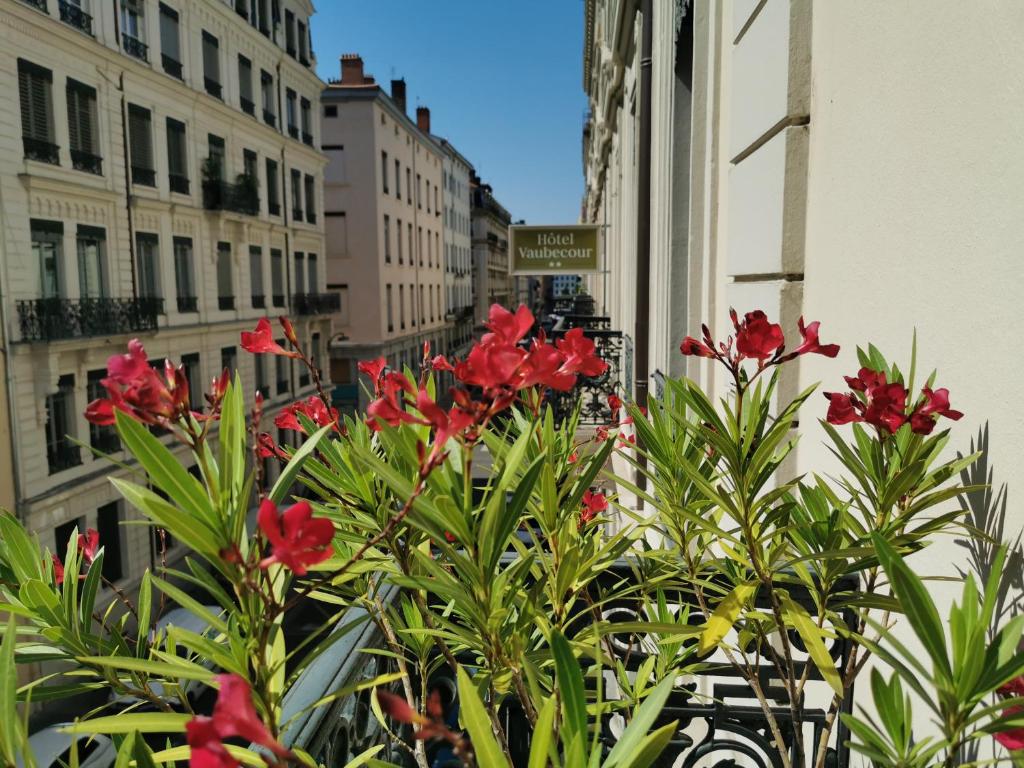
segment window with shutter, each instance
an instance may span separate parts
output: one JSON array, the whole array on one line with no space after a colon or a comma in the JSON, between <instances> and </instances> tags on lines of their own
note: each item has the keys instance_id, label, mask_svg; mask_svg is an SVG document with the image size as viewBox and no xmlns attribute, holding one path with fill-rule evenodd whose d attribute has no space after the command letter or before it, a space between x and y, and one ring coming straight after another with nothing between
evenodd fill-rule
<instances>
[{"instance_id":1,"label":"window with shutter","mask_svg":"<svg viewBox=\"0 0 1024 768\"><path fill-rule=\"evenodd\" d=\"M189 194L189 182L187 164L186 127L183 122L168 117L166 121L168 158L169 185L171 191L185 194Z\"/></svg>"},{"instance_id":2,"label":"window with shutter","mask_svg":"<svg viewBox=\"0 0 1024 768\"><path fill-rule=\"evenodd\" d=\"M302 140L308 145L312 145L313 141L312 133L311 114L311 103L307 98L302 98L300 102L301 104L301 116Z\"/></svg>"},{"instance_id":3,"label":"window with shutter","mask_svg":"<svg viewBox=\"0 0 1024 768\"><path fill-rule=\"evenodd\" d=\"M132 179L133 184L148 186L156 186L155 168L152 141L152 135L151 114L149 110L130 103L128 109L130 156Z\"/></svg>"},{"instance_id":4,"label":"window with shutter","mask_svg":"<svg viewBox=\"0 0 1024 768\"><path fill-rule=\"evenodd\" d=\"M78 225L77 232L77 250L80 294L83 299L94 298L101 298L107 295L106 285L105 254L105 232L104 228L82 225Z\"/></svg>"},{"instance_id":5,"label":"window with shutter","mask_svg":"<svg viewBox=\"0 0 1024 768\"><path fill-rule=\"evenodd\" d=\"M99 150L96 89L68 78L66 89L70 146L73 168L97 174L103 173Z\"/></svg>"},{"instance_id":6,"label":"window with shutter","mask_svg":"<svg viewBox=\"0 0 1024 768\"><path fill-rule=\"evenodd\" d=\"M305 190L306 220L309 223L316 223L315 181L313 176L306 175L304 181Z\"/></svg>"},{"instance_id":7,"label":"window with shutter","mask_svg":"<svg viewBox=\"0 0 1024 768\"><path fill-rule=\"evenodd\" d=\"M263 308L265 305L265 297L263 279L263 266L262 251L259 246L250 246L249 250L250 264L250 278L252 305L255 308Z\"/></svg>"},{"instance_id":8,"label":"window with shutter","mask_svg":"<svg viewBox=\"0 0 1024 768\"><path fill-rule=\"evenodd\" d=\"M31 244L34 258L40 269L40 298L59 298L62 294L63 271L62 258L63 224L58 221L30 220Z\"/></svg>"},{"instance_id":9,"label":"window with shutter","mask_svg":"<svg viewBox=\"0 0 1024 768\"><path fill-rule=\"evenodd\" d=\"M219 302L219 308L223 310L233 309L234 305L233 281L231 257L231 244L226 242L219 242L217 257L217 282Z\"/></svg>"},{"instance_id":10,"label":"window with shutter","mask_svg":"<svg viewBox=\"0 0 1024 768\"><path fill-rule=\"evenodd\" d=\"M290 10L285 9L285 26L286 48L286 52L293 57L296 57L295 29L295 20L294 13Z\"/></svg>"},{"instance_id":11,"label":"window with shutter","mask_svg":"<svg viewBox=\"0 0 1024 768\"><path fill-rule=\"evenodd\" d=\"M271 249L270 253L271 257L271 286L273 306L278 307L284 306L283 269L283 255L281 249Z\"/></svg>"},{"instance_id":12,"label":"window with shutter","mask_svg":"<svg viewBox=\"0 0 1024 768\"><path fill-rule=\"evenodd\" d=\"M143 298L159 298L159 269L158 256L159 240L157 234L147 233L136 233L136 277L139 296Z\"/></svg>"},{"instance_id":13,"label":"window with shutter","mask_svg":"<svg viewBox=\"0 0 1024 768\"><path fill-rule=\"evenodd\" d=\"M217 38L204 30L202 34L203 63L204 67L204 83L206 92L218 99L222 98L222 90L220 82L219 55L219 42Z\"/></svg>"},{"instance_id":14,"label":"window with shutter","mask_svg":"<svg viewBox=\"0 0 1024 768\"><path fill-rule=\"evenodd\" d=\"M304 252L295 252L294 257L294 266L295 288L297 294L306 294L306 289L304 279L305 278L304 263Z\"/></svg>"},{"instance_id":15,"label":"window with shutter","mask_svg":"<svg viewBox=\"0 0 1024 768\"><path fill-rule=\"evenodd\" d=\"M274 88L272 75L261 69L261 90L263 114L264 121L272 127L276 125L276 116Z\"/></svg>"},{"instance_id":16,"label":"window with shutter","mask_svg":"<svg viewBox=\"0 0 1024 768\"><path fill-rule=\"evenodd\" d=\"M161 2L159 8L159 15L162 65L165 72L179 79L183 77L182 69L180 43L179 16L177 11Z\"/></svg>"},{"instance_id":17,"label":"window with shutter","mask_svg":"<svg viewBox=\"0 0 1024 768\"><path fill-rule=\"evenodd\" d=\"M197 312L197 302L193 272L193 254L192 239L183 237L174 237L173 242L177 305L179 312Z\"/></svg>"},{"instance_id":18,"label":"window with shutter","mask_svg":"<svg viewBox=\"0 0 1024 768\"><path fill-rule=\"evenodd\" d=\"M291 171L291 189L293 213L293 218L297 220L301 220L303 216L302 211L302 175L300 171L293 169Z\"/></svg>"},{"instance_id":19,"label":"window with shutter","mask_svg":"<svg viewBox=\"0 0 1024 768\"><path fill-rule=\"evenodd\" d=\"M317 293L318 279L317 256L314 252L307 254L307 288L310 293Z\"/></svg>"},{"instance_id":20,"label":"window with shutter","mask_svg":"<svg viewBox=\"0 0 1024 768\"><path fill-rule=\"evenodd\" d=\"M255 106L253 99L252 68L251 60L239 54L238 59L240 105L243 111L254 116Z\"/></svg>"},{"instance_id":21,"label":"window with shutter","mask_svg":"<svg viewBox=\"0 0 1024 768\"><path fill-rule=\"evenodd\" d=\"M24 153L27 158L59 165L59 149L55 144L55 133L53 123L52 90L52 72L23 59L18 59L19 95L21 112Z\"/></svg>"},{"instance_id":22,"label":"window with shutter","mask_svg":"<svg viewBox=\"0 0 1024 768\"><path fill-rule=\"evenodd\" d=\"M286 90L286 115L289 135L295 138L299 138L299 132L297 124L296 105L297 93L290 88Z\"/></svg>"},{"instance_id":23,"label":"window with shutter","mask_svg":"<svg viewBox=\"0 0 1024 768\"><path fill-rule=\"evenodd\" d=\"M276 161L268 158L266 162L267 191L268 207L268 213L273 216L280 215L280 200L278 192L278 165Z\"/></svg>"},{"instance_id":24,"label":"window with shutter","mask_svg":"<svg viewBox=\"0 0 1024 768\"><path fill-rule=\"evenodd\" d=\"M300 62L308 66L309 63L307 55L307 38L306 25L301 22L297 22L297 32L298 54Z\"/></svg>"}]
</instances>

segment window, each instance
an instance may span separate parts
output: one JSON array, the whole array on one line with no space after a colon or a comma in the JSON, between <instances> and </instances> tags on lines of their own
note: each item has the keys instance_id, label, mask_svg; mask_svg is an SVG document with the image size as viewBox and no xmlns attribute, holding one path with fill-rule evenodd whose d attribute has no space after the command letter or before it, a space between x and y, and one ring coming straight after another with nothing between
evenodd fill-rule
<instances>
[{"instance_id":1,"label":"window","mask_svg":"<svg viewBox=\"0 0 1024 768\"><path fill-rule=\"evenodd\" d=\"M186 127L184 123L169 117L166 121L168 160L168 175L170 191L187 195L189 191Z\"/></svg>"},{"instance_id":2,"label":"window","mask_svg":"<svg viewBox=\"0 0 1024 768\"><path fill-rule=\"evenodd\" d=\"M252 81L253 73L251 61L243 55L239 54L238 59L240 106L244 112L250 115L255 115L255 104L253 98L253 86Z\"/></svg>"},{"instance_id":3,"label":"window","mask_svg":"<svg viewBox=\"0 0 1024 768\"><path fill-rule=\"evenodd\" d=\"M434 294L429 285L427 290L430 309L430 321L434 323L435 315L435 305Z\"/></svg>"},{"instance_id":4,"label":"window","mask_svg":"<svg viewBox=\"0 0 1024 768\"><path fill-rule=\"evenodd\" d=\"M276 381L276 394L280 395L285 393L289 390L288 374L289 366L288 359L282 355L275 355ZM287 348L286 339L276 339L276 343L282 347Z\"/></svg>"},{"instance_id":5,"label":"window","mask_svg":"<svg viewBox=\"0 0 1024 768\"><path fill-rule=\"evenodd\" d=\"M115 582L121 579L123 575L122 560L122 544L120 520L121 520L120 502L114 501L98 508L96 527L103 550L102 576L108 582Z\"/></svg>"},{"instance_id":6,"label":"window","mask_svg":"<svg viewBox=\"0 0 1024 768\"><path fill-rule=\"evenodd\" d=\"M417 251L419 266L424 266L423 255L423 231L422 227L417 227Z\"/></svg>"},{"instance_id":7,"label":"window","mask_svg":"<svg viewBox=\"0 0 1024 768\"><path fill-rule=\"evenodd\" d=\"M270 394L270 387L267 380L266 365L266 359L269 355L257 354L252 356L254 364L254 378L257 391L265 398L269 398Z\"/></svg>"},{"instance_id":8,"label":"window","mask_svg":"<svg viewBox=\"0 0 1024 768\"><path fill-rule=\"evenodd\" d=\"M425 323L425 313L424 290L424 286L420 284L419 289L419 317L421 325Z\"/></svg>"},{"instance_id":9,"label":"window","mask_svg":"<svg viewBox=\"0 0 1024 768\"><path fill-rule=\"evenodd\" d=\"M313 142L311 114L311 102L305 98L300 98L302 139L303 143L312 146Z\"/></svg>"},{"instance_id":10,"label":"window","mask_svg":"<svg viewBox=\"0 0 1024 768\"><path fill-rule=\"evenodd\" d=\"M431 237L429 231L427 234L427 243L428 257L427 266L432 268L433 264L433 253Z\"/></svg>"},{"instance_id":11,"label":"window","mask_svg":"<svg viewBox=\"0 0 1024 768\"><path fill-rule=\"evenodd\" d=\"M307 51L308 45L308 38L305 24L301 22L297 22L296 27L296 32L298 47L298 58L301 63L308 66L309 62Z\"/></svg>"},{"instance_id":12,"label":"window","mask_svg":"<svg viewBox=\"0 0 1024 768\"><path fill-rule=\"evenodd\" d=\"M283 266L283 252L279 249L271 249L270 253L271 259L271 279L272 301L274 307L283 307L285 304Z\"/></svg>"},{"instance_id":13,"label":"window","mask_svg":"<svg viewBox=\"0 0 1024 768\"><path fill-rule=\"evenodd\" d=\"M293 219L297 221L302 220L303 216L302 203L302 175L300 171L296 169L291 169L291 187L292 197Z\"/></svg>"},{"instance_id":14,"label":"window","mask_svg":"<svg viewBox=\"0 0 1024 768\"><path fill-rule=\"evenodd\" d=\"M410 205L412 202L412 194L411 173L411 169L406 168L406 185L407 201Z\"/></svg>"},{"instance_id":15,"label":"window","mask_svg":"<svg viewBox=\"0 0 1024 768\"><path fill-rule=\"evenodd\" d=\"M386 213L383 218L384 225L383 232L384 247L385 263L391 263L391 248L390 241L391 243L390 230L390 218Z\"/></svg>"},{"instance_id":16,"label":"window","mask_svg":"<svg viewBox=\"0 0 1024 768\"><path fill-rule=\"evenodd\" d=\"M400 161L396 158L394 165L394 176L396 192L396 198L400 200L401 198L400 173Z\"/></svg>"},{"instance_id":17,"label":"window","mask_svg":"<svg viewBox=\"0 0 1024 768\"><path fill-rule=\"evenodd\" d=\"M105 229L98 227L83 225L78 225L76 242L77 250L80 296L84 299L90 299L101 298L107 296L106 283L105 254Z\"/></svg>"},{"instance_id":18,"label":"window","mask_svg":"<svg viewBox=\"0 0 1024 768\"><path fill-rule=\"evenodd\" d=\"M90 423L90 446L94 449L106 453L110 453L120 448L120 443L114 425L102 426ZM107 372L104 368L87 372L87 398L89 402L107 397L106 389L101 383L107 376Z\"/></svg>"},{"instance_id":19,"label":"window","mask_svg":"<svg viewBox=\"0 0 1024 768\"><path fill-rule=\"evenodd\" d=\"M55 552L62 563L67 561L68 548L71 541L71 537L77 535L78 531L84 533L86 529L84 518L80 517L69 521L55 528Z\"/></svg>"},{"instance_id":20,"label":"window","mask_svg":"<svg viewBox=\"0 0 1024 768\"><path fill-rule=\"evenodd\" d=\"M237 348L233 346L221 348L221 371L225 370L229 371L229 375L234 379L234 374L237 368Z\"/></svg>"},{"instance_id":21,"label":"window","mask_svg":"<svg viewBox=\"0 0 1024 768\"><path fill-rule=\"evenodd\" d=\"M133 104L128 104L128 111L131 175L133 185L156 187L156 180L152 136L151 114L149 110Z\"/></svg>"},{"instance_id":22,"label":"window","mask_svg":"<svg viewBox=\"0 0 1024 768\"><path fill-rule=\"evenodd\" d=\"M421 175L417 173L416 180L416 198L417 208L422 208L422 186Z\"/></svg>"},{"instance_id":23,"label":"window","mask_svg":"<svg viewBox=\"0 0 1024 768\"><path fill-rule=\"evenodd\" d=\"M218 300L219 310L230 310L234 308L234 298L231 244L227 242L219 242L217 248L217 278Z\"/></svg>"},{"instance_id":24,"label":"window","mask_svg":"<svg viewBox=\"0 0 1024 768\"><path fill-rule=\"evenodd\" d=\"M413 266L415 258L415 253L413 247L413 227L412 223L409 223L407 229L408 227L408 246L409 264Z\"/></svg>"},{"instance_id":25,"label":"window","mask_svg":"<svg viewBox=\"0 0 1024 768\"><path fill-rule=\"evenodd\" d=\"M411 282L409 285L409 292L411 307L411 316L410 314L411 323L414 327L417 325L416 314L416 299L414 290L414 286Z\"/></svg>"},{"instance_id":26,"label":"window","mask_svg":"<svg viewBox=\"0 0 1024 768\"><path fill-rule=\"evenodd\" d=\"M315 224L317 219L316 214L315 185L315 178L311 175L307 174L304 179L306 211L306 221L311 224Z\"/></svg>"},{"instance_id":27,"label":"window","mask_svg":"<svg viewBox=\"0 0 1024 768\"><path fill-rule=\"evenodd\" d=\"M276 126L276 117L275 100L273 78L267 71L261 69L261 88L263 115L264 121L272 127Z\"/></svg>"},{"instance_id":28,"label":"window","mask_svg":"<svg viewBox=\"0 0 1024 768\"><path fill-rule=\"evenodd\" d=\"M200 355L197 353L187 354L181 356L181 363L184 370L190 396L190 401L193 405L197 405L203 402L203 391L202 377L200 363ZM189 469L190 472L195 472L194 467Z\"/></svg>"},{"instance_id":29,"label":"window","mask_svg":"<svg viewBox=\"0 0 1024 768\"><path fill-rule=\"evenodd\" d=\"M305 273L304 268L304 252L296 252L294 255L294 271L295 287L296 293L301 295L306 293L304 282Z\"/></svg>"},{"instance_id":30,"label":"window","mask_svg":"<svg viewBox=\"0 0 1024 768\"><path fill-rule=\"evenodd\" d=\"M184 313L190 313L198 311L193 268L193 256L192 239L184 237L173 237L173 244L177 303L178 311Z\"/></svg>"},{"instance_id":31,"label":"window","mask_svg":"<svg viewBox=\"0 0 1024 768\"><path fill-rule=\"evenodd\" d=\"M81 464L81 456L77 446L68 436L73 431L75 410L74 403L74 375L68 374L59 378L56 392L47 396L46 401L47 420L46 425L46 442L48 466L50 474Z\"/></svg>"},{"instance_id":32,"label":"window","mask_svg":"<svg viewBox=\"0 0 1024 768\"><path fill-rule=\"evenodd\" d=\"M179 79L183 79L182 57L180 49L179 16L178 12L164 4L159 3L159 14L161 49L161 59L164 72Z\"/></svg>"},{"instance_id":33,"label":"window","mask_svg":"<svg viewBox=\"0 0 1024 768\"><path fill-rule=\"evenodd\" d=\"M307 289L309 293L316 294L319 285L318 276L318 259L316 253L307 253Z\"/></svg>"},{"instance_id":34,"label":"window","mask_svg":"<svg viewBox=\"0 0 1024 768\"><path fill-rule=\"evenodd\" d=\"M430 204L430 183L428 179L426 182L426 207L427 213L431 213Z\"/></svg>"},{"instance_id":35,"label":"window","mask_svg":"<svg viewBox=\"0 0 1024 768\"><path fill-rule=\"evenodd\" d=\"M266 36L269 36L270 32L270 21L267 6L267 0L256 0L256 5L258 9L259 22L258 25L259 31Z\"/></svg>"},{"instance_id":36,"label":"window","mask_svg":"<svg viewBox=\"0 0 1024 768\"><path fill-rule=\"evenodd\" d=\"M73 168L99 175L102 174L102 159L100 155L97 116L97 89L68 78L66 89L70 151Z\"/></svg>"},{"instance_id":37,"label":"window","mask_svg":"<svg viewBox=\"0 0 1024 768\"><path fill-rule=\"evenodd\" d=\"M121 0L121 33L123 46L126 53L143 61L148 61L148 46L144 43L145 37L144 5L143 0Z\"/></svg>"},{"instance_id":38,"label":"window","mask_svg":"<svg viewBox=\"0 0 1024 768\"><path fill-rule=\"evenodd\" d=\"M386 151L382 151L381 156L381 167L383 190L384 195L389 193L388 176L388 154Z\"/></svg>"},{"instance_id":39,"label":"window","mask_svg":"<svg viewBox=\"0 0 1024 768\"><path fill-rule=\"evenodd\" d=\"M293 138L299 139L299 129L297 123L297 93L289 87L286 91L286 115L288 131L289 135Z\"/></svg>"},{"instance_id":40,"label":"window","mask_svg":"<svg viewBox=\"0 0 1024 768\"><path fill-rule=\"evenodd\" d=\"M205 89L208 94L218 99L222 99L222 89L220 80L219 43L218 39L204 30L202 34L202 43Z\"/></svg>"},{"instance_id":41,"label":"window","mask_svg":"<svg viewBox=\"0 0 1024 768\"><path fill-rule=\"evenodd\" d=\"M324 107L324 116L333 118L338 116L338 112L336 105L328 105Z\"/></svg>"},{"instance_id":42,"label":"window","mask_svg":"<svg viewBox=\"0 0 1024 768\"><path fill-rule=\"evenodd\" d=\"M295 37L295 19L293 11L285 9L285 30L286 52L294 58L297 52Z\"/></svg>"},{"instance_id":43,"label":"window","mask_svg":"<svg viewBox=\"0 0 1024 768\"><path fill-rule=\"evenodd\" d=\"M400 219L398 219L396 229L397 260L399 265L403 265L403 257L402 234L403 234L402 223Z\"/></svg>"},{"instance_id":44,"label":"window","mask_svg":"<svg viewBox=\"0 0 1024 768\"><path fill-rule=\"evenodd\" d=\"M223 180L225 171L225 144L224 139L213 134L208 134L208 148L207 167L204 171L204 176L208 174L211 180Z\"/></svg>"},{"instance_id":45,"label":"window","mask_svg":"<svg viewBox=\"0 0 1024 768\"><path fill-rule=\"evenodd\" d=\"M387 322L387 328L388 332L393 332L394 328L393 323L393 309L392 286L391 284L386 284L386 300Z\"/></svg>"},{"instance_id":46,"label":"window","mask_svg":"<svg viewBox=\"0 0 1024 768\"><path fill-rule=\"evenodd\" d=\"M404 330L406 326L405 315L405 296L404 285L399 284L399 311L400 329Z\"/></svg>"},{"instance_id":47,"label":"window","mask_svg":"<svg viewBox=\"0 0 1024 768\"><path fill-rule=\"evenodd\" d=\"M249 250L250 264L250 279L252 304L253 308L263 308L265 305L265 299L263 277L263 266L262 251L259 246L250 246Z\"/></svg>"},{"instance_id":48,"label":"window","mask_svg":"<svg viewBox=\"0 0 1024 768\"><path fill-rule=\"evenodd\" d=\"M24 154L26 158L52 164L59 164L59 148L55 143L52 95L52 72L22 59L18 59L19 90Z\"/></svg>"},{"instance_id":49,"label":"window","mask_svg":"<svg viewBox=\"0 0 1024 768\"><path fill-rule=\"evenodd\" d=\"M136 273L139 296L146 298L159 298L159 244L158 235L151 233L140 233L136 234Z\"/></svg>"},{"instance_id":50,"label":"window","mask_svg":"<svg viewBox=\"0 0 1024 768\"><path fill-rule=\"evenodd\" d=\"M258 181L258 157L256 152L248 149L243 149L243 171L245 176L255 181Z\"/></svg>"},{"instance_id":51,"label":"window","mask_svg":"<svg viewBox=\"0 0 1024 768\"><path fill-rule=\"evenodd\" d=\"M278 165L275 160L268 158L266 164L268 214L274 216L280 215L281 209L278 182Z\"/></svg>"},{"instance_id":52,"label":"window","mask_svg":"<svg viewBox=\"0 0 1024 768\"><path fill-rule=\"evenodd\" d=\"M439 216L441 213L440 208L438 202L438 189L435 184L434 191L434 205L435 215Z\"/></svg>"},{"instance_id":53,"label":"window","mask_svg":"<svg viewBox=\"0 0 1024 768\"><path fill-rule=\"evenodd\" d=\"M40 269L40 297L45 299L58 298L63 294L63 258L62 253L63 223L32 219L30 223L33 256Z\"/></svg>"}]
</instances>

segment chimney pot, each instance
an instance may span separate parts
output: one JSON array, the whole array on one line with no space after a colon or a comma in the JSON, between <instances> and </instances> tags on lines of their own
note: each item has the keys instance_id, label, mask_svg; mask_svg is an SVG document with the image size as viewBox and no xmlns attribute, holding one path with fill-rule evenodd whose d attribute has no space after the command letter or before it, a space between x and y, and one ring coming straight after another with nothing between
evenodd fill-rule
<instances>
[{"instance_id":1,"label":"chimney pot","mask_svg":"<svg viewBox=\"0 0 1024 768\"><path fill-rule=\"evenodd\" d=\"M391 97L393 101L403 114L406 114L407 109L406 92L406 83L404 78L391 80Z\"/></svg>"},{"instance_id":2,"label":"chimney pot","mask_svg":"<svg viewBox=\"0 0 1024 768\"><path fill-rule=\"evenodd\" d=\"M419 130L427 134L430 134L430 109L424 106L418 106L416 112L416 123Z\"/></svg>"},{"instance_id":3,"label":"chimney pot","mask_svg":"<svg viewBox=\"0 0 1024 768\"><path fill-rule=\"evenodd\" d=\"M340 57L341 69L341 83L344 85L361 85L365 83L364 64L362 57L358 54L344 54Z\"/></svg>"}]
</instances>

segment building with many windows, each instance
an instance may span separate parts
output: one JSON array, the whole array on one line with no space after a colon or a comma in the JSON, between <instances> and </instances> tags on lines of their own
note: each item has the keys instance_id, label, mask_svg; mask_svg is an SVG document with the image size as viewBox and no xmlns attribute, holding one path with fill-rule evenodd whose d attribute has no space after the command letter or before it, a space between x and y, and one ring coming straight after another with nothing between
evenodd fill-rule
<instances>
[{"instance_id":1,"label":"building with many windows","mask_svg":"<svg viewBox=\"0 0 1024 768\"><path fill-rule=\"evenodd\" d=\"M482 182L474 173L471 178L471 189L472 201L471 216L473 263L473 280L477 322L482 323L487 319L489 308L494 302L510 308L514 299L511 278L509 274L508 229L512 219L508 211L495 199L491 186Z\"/></svg>"},{"instance_id":2,"label":"building with many windows","mask_svg":"<svg viewBox=\"0 0 1024 768\"><path fill-rule=\"evenodd\" d=\"M418 107L415 122L407 116L405 80L392 80L390 94L365 73L362 57L352 54L341 57L341 80L332 81L322 93L323 148L329 160L325 178L325 203L328 288L341 294L340 312L334 316L334 338L330 346L331 372L339 405L352 406L358 401L357 362L384 355L392 366L419 366L424 342L429 341L436 352L444 352L446 337L445 275L442 242L444 228L442 191L445 154L430 134L429 109Z\"/></svg>"},{"instance_id":3,"label":"building with many windows","mask_svg":"<svg viewBox=\"0 0 1024 768\"><path fill-rule=\"evenodd\" d=\"M446 138L434 136L445 153L442 178L442 195L444 226L443 246L444 250L445 288L447 300L447 319L449 323L447 350L449 354L461 356L466 352L473 337L474 322L473 309L471 206L471 189L470 180L473 173L473 166Z\"/></svg>"},{"instance_id":4,"label":"building with many windows","mask_svg":"<svg viewBox=\"0 0 1024 768\"><path fill-rule=\"evenodd\" d=\"M284 361L239 354L239 333L266 315L291 315L301 339L320 359L329 336L331 297L324 295L324 246L321 189L324 163L312 111L321 89L309 43L309 0L110 0L5 0L0 49L0 148L0 264L15 486L14 509L46 546L61 554L73 528L97 527L106 548L105 576L129 590L142 568L160 561L162 540L144 527L118 525L134 515L107 480L119 471L94 451L125 459L113 430L89 425L82 414L88 402L101 394L107 358L138 336L155 366L166 356L185 363L194 405L201 403L206 384L224 367L239 368L250 393L259 387L273 407L309 392L310 378ZM181 548L168 541L172 560Z\"/></svg>"}]
</instances>

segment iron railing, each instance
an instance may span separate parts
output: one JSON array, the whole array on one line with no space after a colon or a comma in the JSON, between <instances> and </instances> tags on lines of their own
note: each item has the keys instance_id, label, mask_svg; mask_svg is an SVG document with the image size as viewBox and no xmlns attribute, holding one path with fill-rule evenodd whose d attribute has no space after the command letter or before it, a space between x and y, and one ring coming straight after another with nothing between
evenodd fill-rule
<instances>
[{"instance_id":1,"label":"iron railing","mask_svg":"<svg viewBox=\"0 0 1024 768\"><path fill-rule=\"evenodd\" d=\"M265 308L265 295L261 294L251 294L251 307L260 309Z\"/></svg>"},{"instance_id":2,"label":"iron railing","mask_svg":"<svg viewBox=\"0 0 1024 768\"><path fill-rule=\"evenodd\" d=\"M46 0L22 0L27 4L36 8L46 14L48 11Z\"/></svg>"},{"instance_id":3,"label":"iron railing","mask_svg":"<svg viewBox=\"0 0 1024 768\"><path fill-rule=\"evenodd\" d=\"M341 306L339 293L299 293L292 296L292 308L297 315L310 315L329 314L340 311Z\"/></svg>"},{"instance_id":4,"label":"iron railing","mask_svg":"<svg viewBox=\"0 0 1024 768\"><path fill-rule=\"evenodd\" d=\"M26 341L46 341L71 338L130 333L157 329L159 315L163 313L163 298L85 298L79 299L43 298L17 302L21 340Z\"/></svg>"},{"instance_id":5,"label":"iron railing","mask_svg":"<svg viewBox=\"0 0 1024 768\"><path fill-rule=\"evenodd\" d=\"M47 458L49 474L53 474L82 464L79 447L69 441L64 440L53 446L48 447L47 452Z\"/></svg>"},{"instance_id":6,"label":"iron railing","mask_svg":"<svg viewBox=\"0 0 1024 768\"><path fill-rule=\"evenodd\" d=\"M169 185L170 191L182 194L189 194L190 190L190 181L188 177L182 174L169 173Z\"/></svg>"},{"instance_id":7,"label":"iron railing","mask_svg":"<svg viewBox=\"0 0 1024 768\"><path fill-rule=\"evenodd\" d=\"M102 175L102 157L86 151L71 149L70 153L73 167L74 169L83 171L97 175Z\"/></svg>"},{"instance_id":8,"label":"iron railing","mask_svg":"<svg viewBox=\"0 0 1024 768\"><path fill-rule=\"evenodd\" d=\"M135 185L154 187L156 186L156 173L155 169L140 167L142 166L131 165L131 176L132 184Z\"/></svg>"},{"instance_id":9,"label":"iron railing","mask_svg":"<svg viewBox=\"0 0 1024 768\"><path fill-rule=\"evenodd\" d=\"M73 5L65 0L59 0L58 6L61 21L70 25L92 36L92 16L84 11L81 7Z\"/></svg>"},{"instance_id":10,"label":"iron railing","mask_svg":"<svg viewBox=\"0 0 1024 768\"><path fill-rule=\"evenodd\" d=\"M222 87L219 82L209 77L204 77L204 86L207 93L217 99L222 99Z\"/></svg>"},{"instance_id":11,"label":"iron railing","mask_svg":"<svg viewBox=\"0 0 1024 768\"><path fill-rule=\"evenodd\" d=\"M257 187L254 182L244 181L232 183L216 179L205 179L203 183L203 205L206 210L223 210L232 211L249 215L259 215L259 200Z\"/></svg>"},{"instance_id":12,"label":"iron railing","mask_svg":"<svg viewBox=\"0 0 1024 768\"><path fill-rule=\"evenodd\" d=\"M619 331L601 329L603 330L585 330L585 336L594 342L596 354L609 366L604 373L595 377L580 376L572 389L566 392L551 391L548 398L557 420L567 418L579 402L581 408L580 425L607 425L614 421L607 395L616 391L616 385L621 379L623 344L623 334ZM567 329L550 332L550 336L554 342L564 336Z\"/></svg>"},{"instance_id":13,"label":"iron railing","mask_svg":"<svg viewBox=\"0 0 1024 768\"><path fill-rule=\"evenodd\" d=\"M136 37L126 34L122 34L122 44L124 49L127 54L143 61L148 61L148 46Z\"/></svg>"},{"instance_id":14,"label":"iron railing","mask_svg":"<svg viewBox=\"0 0 1024 768\"><path fill-rule=\"evenodd\" d=\"M172 57L162 53L161 57L163 69L168 74L180 80L183 79L183 64Z\"/></svg>"},{"instance_id":15,"label":"iron railing","mask_svg":"<svg viewBox=\"0 0 1024 768\"><path fill-rule=\"evenodd\" d=\"M184 313L193 313L198 311L198 304L197 297L193 296L177 296L177 307L179 312Z\"/></svg>"},{"instance_id":16,"label":"iron railing","mask_svg":"<svg viewBox=\"0 0 1024 768\"><path fill-rule=\"evenodd\" d=\"M240 97L240 105L243 111L251 116L255 116L255 103L251 99L244 97Z\"/></svg>"},{"instance_id":17,"label":"iron railing","mask_svg":"<svg viewBox=\"0 0 1024 768\"><path fill-rule=\"evenodd\" d=\"M59 165L59 146L47 141L26 136L22 138L25 158L55 165Z\"/></svg>"},{"instance_id":18,"label":"iron railing","mask_svg":"<svg viewBox=\"0 0 1024 768\"><path fill-rule=\"evenodd\" d=\"M235 305L234 304L234 296L218 296L218 306L220 310L233 310Z\"/></svg>"}]
</instances>

